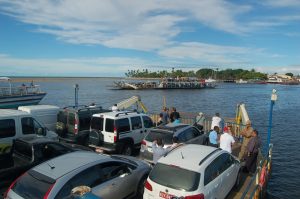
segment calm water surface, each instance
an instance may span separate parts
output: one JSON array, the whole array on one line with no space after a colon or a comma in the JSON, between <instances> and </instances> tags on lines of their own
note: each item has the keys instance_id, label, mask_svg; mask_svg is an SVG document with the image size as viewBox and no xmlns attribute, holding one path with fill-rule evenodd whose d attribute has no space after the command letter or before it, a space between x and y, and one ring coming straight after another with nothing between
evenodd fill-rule
<instances>
[{"instance_id":1,"label":"calm water surface","mask_svg":"<svg viewBox=\"0 0 300 199\"><path fill-rule=\"evenodd\" d=\"M300 110L300 86L275 85L225 84L221 84L215 89L191 90L150 90L132 91L112 90L108 88L116 79L102 78L92 78L88 79L64 79L52 81L38 82L43 90L48 93L40 104L51 104L63 107L69 105L74 105L74 85L79 83L79 104L89 104L94 102L105 107L110 107L115 103L119 102L134 95L140 95L144 103L151 112L160 112L163 102L163 96L166 96L167 106L175 106L179 112L203 112L208 115L212 115L216 112L220 112L221 116L226 117L235 117L235 110L238 103L245 102L249 116L252 121L254 128L257 128L263 141L266 140L267 129L270 105L270 100L271 92L274 87L278 92L278 100L274 106L273 117L273 125L271 141L274 145L273 156L273 166L272 177L269 186L269 191L279 198L300 198L300 180L299 176L300 170L300 157L299 152L300 140L299 136Z\"/></svg>"}]
</instances>

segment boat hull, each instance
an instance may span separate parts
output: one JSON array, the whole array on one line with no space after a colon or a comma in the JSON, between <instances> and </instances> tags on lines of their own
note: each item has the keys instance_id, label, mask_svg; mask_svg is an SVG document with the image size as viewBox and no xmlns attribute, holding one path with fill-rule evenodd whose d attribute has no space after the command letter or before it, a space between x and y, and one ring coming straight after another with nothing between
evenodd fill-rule
<instances>
[{"instance_id":1,"label":"boat hull","mask_svg":"<svg viewBox=\"0 0 300 199\"><path fill-rule=\"evenodd\" d=\"M29 105L35 105L37 104L45 97L46 93L40 93L36 94L31 94L19 96L1 96L0 99L0 107L1 109L10 108L12 109L17 108L20 106Z\"/></svg>"}]
</instances>

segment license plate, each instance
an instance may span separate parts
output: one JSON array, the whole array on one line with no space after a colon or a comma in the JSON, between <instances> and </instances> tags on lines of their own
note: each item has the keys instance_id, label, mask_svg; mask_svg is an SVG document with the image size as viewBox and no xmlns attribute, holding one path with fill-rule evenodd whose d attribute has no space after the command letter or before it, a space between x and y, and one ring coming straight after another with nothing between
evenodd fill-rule
<instances>
[{"instance_id":1,"label":"license plate","mask_svg":"<svg viewBox=\"0 0 300 199\"><path fill-rule=\"evenodd\" d=\"M175 196L161 191L160 190L159 197L167 199L170 199Z\"/></svg>"}]
</instances>

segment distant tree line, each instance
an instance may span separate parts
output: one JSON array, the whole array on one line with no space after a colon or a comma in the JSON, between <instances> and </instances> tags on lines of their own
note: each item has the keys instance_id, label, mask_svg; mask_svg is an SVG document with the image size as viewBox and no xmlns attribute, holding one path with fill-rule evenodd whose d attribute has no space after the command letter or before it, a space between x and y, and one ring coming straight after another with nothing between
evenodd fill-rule
<instances>
[{"instance_id":1,"label":"distant tree line","mask_svg":"<svg viewBox=\"0 0 300 199\"><path fill-rule=\"evenodd\" d=\"M267 74L257 72L253 69L249 71L248 70L238 69L227 69L218 71L211 69L207 68L203 68L196 71L188 71L176 70L172 69L170 72L165 70L159 71L149 71L148 69L138 70L129 70L125 73L126 77L137 78L153 78L174 77L193 77L206 79L211 77L212 78L223 80L233 80L242 79L246 80L251 79L259 79L263 80L267 79Z\"/></svg>"}]
</instances>

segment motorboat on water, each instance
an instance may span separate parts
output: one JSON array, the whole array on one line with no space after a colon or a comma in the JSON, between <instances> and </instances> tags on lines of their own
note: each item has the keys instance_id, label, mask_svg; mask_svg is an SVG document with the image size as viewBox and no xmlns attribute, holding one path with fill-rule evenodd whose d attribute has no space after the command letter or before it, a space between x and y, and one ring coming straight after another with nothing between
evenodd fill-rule
<instances>
[{"instance_id":1,"label":"motorboat on water","mask_svg":"<svg viewBox=\"0 0 300 199\"><path fill-rule=\"evenodd\" d=\"M1 82L0 91L0 107L1 109L6 108L18 108L19 106L30 105L35 105L39 103L45 96L47 92L42 92L39 85L34 85L32 81L28 87L24 83L20 86L16 87L12 85L11 79L7 77L0 77L0 84Z\"/></svg>"}]
</instances>

